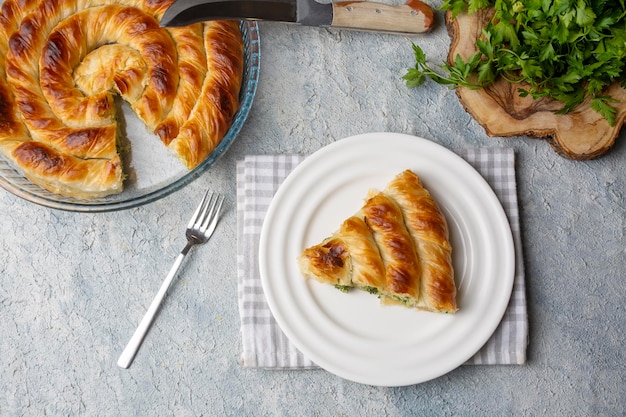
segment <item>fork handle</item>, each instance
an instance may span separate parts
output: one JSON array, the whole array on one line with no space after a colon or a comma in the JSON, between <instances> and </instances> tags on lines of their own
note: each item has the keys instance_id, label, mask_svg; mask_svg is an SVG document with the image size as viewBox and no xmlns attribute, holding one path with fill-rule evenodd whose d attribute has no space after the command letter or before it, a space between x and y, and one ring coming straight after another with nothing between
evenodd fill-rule
<instances>
[{"instance_id":1,"label":"fork handle","mask_svg":"<svg viewBox=\"0 0 626 417\"><path fill-rule=\"evenodd\" d=\"M178 256L152 302L131 338L117 361L118 366L124 368L128 368L131 364L148 331L149 330L173 280L192 244L188 243Z\"/></svg>"}]
</instances>

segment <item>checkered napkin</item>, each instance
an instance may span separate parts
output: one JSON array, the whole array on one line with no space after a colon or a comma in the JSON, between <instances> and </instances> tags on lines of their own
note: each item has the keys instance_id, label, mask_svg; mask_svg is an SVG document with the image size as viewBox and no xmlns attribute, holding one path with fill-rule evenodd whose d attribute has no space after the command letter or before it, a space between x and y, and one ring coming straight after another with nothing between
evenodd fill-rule
<instances>
[{"instance_id":1,"label":"checkered napkin","mask_svg":"<svg viewBox=\"0 0 626 417\"><path fill-rule=\"evenodd\" d=\"M249 156L237 163L237 251L238 299L241 322L243 354L241 363L245 367L299 369L317 366L296 349L282 332L272 315L264 297L259 272L258 261L259 239L264 216L276 191L284 179L305 157L298 155ZM526 359L526 348L528 341L528 327L524 275L517 200L514 153L510 148L481 148L462 151L458 154L469 162L489 183L500 200L509 220L513 236L516 254L516 261L514 285L509 305L499 326L481 350L468 360L466 364L523 364Z\"/></svg>"}]
</instances>

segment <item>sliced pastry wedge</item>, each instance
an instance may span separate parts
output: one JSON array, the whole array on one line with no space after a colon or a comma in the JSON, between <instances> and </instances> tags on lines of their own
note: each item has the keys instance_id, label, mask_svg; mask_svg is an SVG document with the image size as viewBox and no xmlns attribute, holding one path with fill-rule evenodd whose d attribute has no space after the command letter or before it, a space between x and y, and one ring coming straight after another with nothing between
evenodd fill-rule
<instances>
[{"instance_id":1,"label":"sliced pastry wedge","mask_svg":"<svg viewBox=\"0 0 626 417\"><path fill-rule=\"evenodd\" d=\"M448 227L444 216L436 202L415 173L407 169L394 178L383 191L370 191L361 209L343 222L333 235L321 243L304 249L298 259L299 268L304 277L333 285L345 291L353 287L379 295L382 304L399 304L410 308L445 313L457 312L456 293Z\"/></svg>"}]
</instances>

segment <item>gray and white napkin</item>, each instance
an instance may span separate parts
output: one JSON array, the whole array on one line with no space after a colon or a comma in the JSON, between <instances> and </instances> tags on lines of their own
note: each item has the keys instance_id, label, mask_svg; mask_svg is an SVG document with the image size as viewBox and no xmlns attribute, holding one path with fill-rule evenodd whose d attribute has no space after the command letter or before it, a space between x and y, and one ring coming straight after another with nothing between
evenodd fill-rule
<instances>
[{"instance_id":1,"label":"gray and white napkin","mask_svg":"<svg viewBox=\"0 0 626 417\"><path fill-rule=\"evenodd\" d=\"M315 364L296 349L282 332L271 313L264 296L259 273L258 260L259 238L265 214L276 191L286 177L305 157L300 155L253 155L237 162L237 253L238 299L241 322L242 342L242 363L243 367L296 369L315 368ZM510 302L501 323L489 340L466 364L523 364L526 360L526 349L528 342L528 323L517 197L514 150L509 148L481 148L464 150L458 154L469 162L485 178L497 195L508 217L513 235L516 254L515 278Z\"/></svg>"}]
</instances>

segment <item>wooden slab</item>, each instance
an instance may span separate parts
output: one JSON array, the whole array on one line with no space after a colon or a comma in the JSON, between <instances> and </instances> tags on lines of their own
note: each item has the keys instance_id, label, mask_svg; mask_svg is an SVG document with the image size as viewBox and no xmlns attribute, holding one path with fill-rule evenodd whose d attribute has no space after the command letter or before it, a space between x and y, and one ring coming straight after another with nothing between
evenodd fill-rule
<instances>
[{"instance_id":1,"label":"wooden slab","mask_svg":"<svg viewBox=\"0 0 626 417\"><path fill-rule=\"evenodd\" d=\"M581 104L568 114L560 115L553 113L563 106L560 102L550 99L537 99L519 97L517 90L520 86L501 79L487 88L476 90L457 87L456 91L462 105L486 131L487 135L495 137L528 136L547 140L558 154L571 159L582 160L595 158L607 152L614 143L621 130L626 114L626 90L617 85L611 86L606 92L621 102L613 104L617 108L616 123L612 126L599 114L589 107L588 102ZM491 10L482 10L471 15L461 14L452 20L450 13L446 13L446 23L451 39L451 45L448 60L452 63L457 54L466 59L476 51L475 42L482 28L492 15Z\"/></svg>"}]
</instances>

